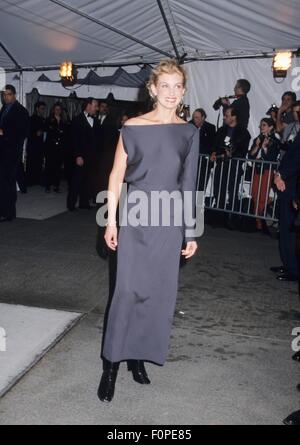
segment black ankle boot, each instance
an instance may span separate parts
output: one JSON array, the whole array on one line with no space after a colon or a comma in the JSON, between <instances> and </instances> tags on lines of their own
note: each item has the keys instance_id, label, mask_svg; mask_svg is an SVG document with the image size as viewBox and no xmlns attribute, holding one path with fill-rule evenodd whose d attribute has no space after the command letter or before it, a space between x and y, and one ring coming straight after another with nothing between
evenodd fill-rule
<instances>
[{"instance_id":1,"label":"black ankle boot","mask_svg":"<svg viewBox=\"0 0 300 445\"><path fill-rule=\"evenodd\" d=\"M105 402L109 402L113 399L115 388L115 384L118 372L119 366L119 362L111 362L104 359L103 366L103 372L98 390L98 396L101 401Z\"/></svg>"},{"instance_id":2,"label":"black ankle boot","mask_svg":"<svg viewBox=\"0 0 300 445\"><path fill-rule=\"evenodd\" d=\"M296 361L300 362L300 351L296 353L295 353L292 358L295 362Z\"/></svg>"},{"instance_id":3,"label":"black ankle boot","mask_svg":"<svg viewBox=\"0 0 300 445\"><path fill-rule=\"evenodd\" d=\"M140 360L128 360L127 365L128 371L132 371L133 377L133 379L137 382L141 384L149 384L151 383L146 372L144 365L144 361Z\"/></svg>"},{"instance_id":4,"label":"black ankle boot","mask_svg":"<svg viewBox=\"0 0 300 445\"><path fill-rule=\"evenodd\" d=\"M283 421L284 424L289 425L300 425L300 410L295 412L294 412L285 419Z\"/></svg>"}]
</instances>

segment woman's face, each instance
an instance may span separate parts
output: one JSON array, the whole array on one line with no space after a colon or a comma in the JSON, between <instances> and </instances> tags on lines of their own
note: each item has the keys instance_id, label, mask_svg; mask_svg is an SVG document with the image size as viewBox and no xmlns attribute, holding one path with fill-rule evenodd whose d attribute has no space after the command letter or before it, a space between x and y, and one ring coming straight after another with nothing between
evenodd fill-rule
<instances>
[{"instance_id":1,"label":"woman's face","mask_svg":"<svg viewBox=\"0 0 300 445\"><path fill-rule=\"evenodd\" d=\"M282 104L287 110L291 109L291 108L293 104L293 98L288 94L289 95L284 95L282 99Z\"/></svg>"},{"instance_id":2,"label":"woman's face","mask_svg":"<svg viewBox=\"0 0 300 445\"><path fill-rule=\"evenodd\" d=\"M198 127L202 126L205 120L205 117L202 115L203 114L197 111L196 110L193 114L193 120L194 124Z\"/></svg>"},{"instance_id":3,"label":"woman's face","mask_svg":"<svg viewBox=\"0 0 300 445\"><path fill-rule=\"evenodd\" d=\"M185 90L183 84L183 76L177 73L167 74L164 73L159 76L158 81L156 86L152 85L151 89L153 94L157 97L157 103L163 107L169 109L176 109L180 103L183 97Z\"/></svg>"},{"instance_id":4,"label":"woman's face","mask_svg":"<svg viewBox=\"0 0 300 445\"><path fill-rule=\"evenodd\" d=\"M273 126L269 126L265 121L262 121L260 125L260 130L262 134L269 134L273 128Z\"/></svg>"}]
</instances>

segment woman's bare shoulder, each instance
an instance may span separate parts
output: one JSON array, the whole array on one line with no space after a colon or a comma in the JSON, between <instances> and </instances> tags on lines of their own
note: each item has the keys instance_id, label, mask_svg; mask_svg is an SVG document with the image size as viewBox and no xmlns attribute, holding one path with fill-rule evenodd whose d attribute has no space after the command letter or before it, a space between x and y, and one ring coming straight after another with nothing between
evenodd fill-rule
<instances>
[{"instance_id":1,"label":"woman's bare shoulder","mask_svg":"<svg viewBox=\"0 0 300 445\"><path fill-rule=\"evenodd\" d=\"M147 125L158 124L160 123L156 121L151 114L152 113L146 113L146 114L136 117L131 118L126 121L124 125L124 126L137 125ZM187 124L187 122L179 117L178 118L177 122L173 122L175 123L182 124Z\"/></svg>"},{"instance_id":2,"label":"woman's bare shoulder","mask_svg":"<svg viewBox=\"0 0 300 445\"><path fill-rule=\"evenodd\" d=\"M139 116L134 117L127 120L124 125L126 126L129 125L151 125L152 122L153 124L153 120L151 119L151 115L150 113L146 113L146 114Z\"/></svg>"},{"instance_id":3,"label":"woman's bare shoulder","mask_svg":"<svg viewBox=\"0 0 300 445\"><path fill-rule=\"evenodd\" d=\"M140 125L144 123L145 120L144 120L139 117L135 117L128 119L124 124L124 126L136 125Z\"/></svg>"}]
</instances>

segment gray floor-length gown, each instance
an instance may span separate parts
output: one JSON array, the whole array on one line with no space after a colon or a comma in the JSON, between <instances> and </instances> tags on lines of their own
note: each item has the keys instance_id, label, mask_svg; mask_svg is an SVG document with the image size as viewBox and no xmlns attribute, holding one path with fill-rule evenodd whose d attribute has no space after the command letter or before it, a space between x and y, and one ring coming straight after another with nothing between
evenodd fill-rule
<instances>
[{"instance_id":1,"label":"gray floor-length gown","mask_svg":"<svg viewBox=\"0 0 300 445\"><path fill-rule=\"evenodd\" d=\"M174 314L177 294L180 256L183 240L187 241L196 238L184 223L179 226L172 219L169 226L163 225L160 216L158 225L121 226L118 234L116 283L108 316L107 325L103 346L103 355L108 361L116 362L131 359L150 361L160 365L164 364L168 352L170 332ZM193 124L172 124L124 125L121 131L124 148L128 156L125 178L128 188L128 198L133 191L143 190L150 197L150 191L176 191L174 196L182 201L183 191L193 191L192 205L194 209L199 147L199 132ZM129 203L127 199L127 215L135 204ZM181 215L186 211L185 201L181 208ZM173 209L171 216L178 212ZM150 203L149 198L149 212L151 212Z\"/></svg>"}]
</instances>

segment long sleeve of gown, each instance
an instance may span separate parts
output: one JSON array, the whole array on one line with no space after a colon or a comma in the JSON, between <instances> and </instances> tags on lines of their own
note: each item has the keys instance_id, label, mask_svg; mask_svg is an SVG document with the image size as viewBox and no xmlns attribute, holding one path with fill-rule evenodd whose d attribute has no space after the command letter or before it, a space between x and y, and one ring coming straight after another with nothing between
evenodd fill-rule
<instances>
[{"instance_id":1,"label":"long sleeve of gown","mask_svg":"<svg viewBox=\"0 0 300 445\"><path fill-rule=\"evenodd\" d=\"M183 207L184 217L184 225L185 233L184 231L185 242L195 240L196 236L196 231L195 233L196 226L195 222L196 214L196 195L198 166L199 152L199 132L200 131L196 130L191 140L188 152L184 162L182 180Z\"/></svg>"}]
</instances>

